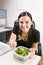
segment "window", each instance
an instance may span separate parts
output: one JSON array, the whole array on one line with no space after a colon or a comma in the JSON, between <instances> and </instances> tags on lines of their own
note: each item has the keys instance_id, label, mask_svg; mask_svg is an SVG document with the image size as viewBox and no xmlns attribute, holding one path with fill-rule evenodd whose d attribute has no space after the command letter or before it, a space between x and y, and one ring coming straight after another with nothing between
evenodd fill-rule
<instances>
[{"instance_id":1,"label":"window","mask_svg":"<svg viewBox=\"0 0 43 65\"><path fill-rule=\"evenodd\" d=\"M6 26L7 24L7 10L3 9L0 9L0 26Z\"/></svg>"}]
</instances>

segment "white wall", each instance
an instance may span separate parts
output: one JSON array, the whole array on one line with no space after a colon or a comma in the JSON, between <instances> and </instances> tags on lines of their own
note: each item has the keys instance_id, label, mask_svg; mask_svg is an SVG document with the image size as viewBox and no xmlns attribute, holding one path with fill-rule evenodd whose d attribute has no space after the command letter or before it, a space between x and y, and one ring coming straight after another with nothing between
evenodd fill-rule
<instances>
[{"instance_id":1,"label":"white wall","mask_svg":"<svg viewBox=\"0 0 43 65\"><path fill-rule=\"evenodd\" d=\"M41 40L42 46L43 48L43 1L41 0L5 0L1 3L3 4L2 8L7 9L7 25L13 27L14 23L14 20L16 20L18 16L21 11L25 11L25 10L30 12L32 14L33 20L34 20L36 24L36 28L40 31L41 36Z\"/></svg>"}]
</instances>

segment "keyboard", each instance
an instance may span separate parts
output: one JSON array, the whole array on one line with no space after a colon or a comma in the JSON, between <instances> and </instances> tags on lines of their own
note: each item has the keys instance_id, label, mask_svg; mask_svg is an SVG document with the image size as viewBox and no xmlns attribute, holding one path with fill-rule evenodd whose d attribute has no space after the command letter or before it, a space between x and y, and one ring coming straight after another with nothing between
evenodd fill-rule
<instances>
[{"instance_id":1,"label":"keyboard","mask_svg":"<svg viewBox=\"0 0 43 65\"><path fill-rule=\"evenodd\" d=\"M0 56L1 56L10 51L11 49L11 48L8 44L1 42L0 43Z\"/></svg>"}]
</instances>

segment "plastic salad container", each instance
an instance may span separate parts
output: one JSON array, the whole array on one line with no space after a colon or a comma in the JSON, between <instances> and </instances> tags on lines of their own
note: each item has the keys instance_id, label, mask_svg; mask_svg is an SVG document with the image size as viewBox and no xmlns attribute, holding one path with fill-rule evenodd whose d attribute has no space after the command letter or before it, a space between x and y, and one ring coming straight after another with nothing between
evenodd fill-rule
<instances>
[{"instance_id":1,"label":"plastic salad container","mask_svg":"<svg viewBox=\"0 0 43 65\"><path fill-rule=\"evenodd\" d=\"M19 46L14 49L14 53L13 54L14 58L16 58L16 59L21 61L24 62L28 59L31 53L29 49L23 46Z\"/></svg>"}]
</instances>

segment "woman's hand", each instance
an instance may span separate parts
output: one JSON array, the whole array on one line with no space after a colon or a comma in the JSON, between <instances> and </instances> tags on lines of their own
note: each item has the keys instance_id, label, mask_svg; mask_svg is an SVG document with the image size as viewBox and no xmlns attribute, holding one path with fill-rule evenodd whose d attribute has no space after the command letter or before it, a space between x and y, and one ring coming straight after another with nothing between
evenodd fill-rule
<instances>
[{"instance_id":1,"label":"woman's hand","mask_svg":"<svg viewBox=\"0 0 43 65\"><path fill-rule=\"evenodd\" d=\"M15 47L17 46L17 42L15 41L11 41L13 40L9 41L9 43L10 47L16 48Z\"/></svg>"},{"instance_id":2,"label":"woman's hand","mask_svg":"<svg viewBox=\"0 0 43 65\"><path fill-rule=\"evenodd\" d=\"M16 37L17 36L13 33L12 33L9 40L9 45L14 48L17 46Z\"/></svg>"},{"instance_id":3,"label":"woman's hand","mask_svg":"<svg viewBox=\"0 0 43 65\"><path fill-rule=\"evenodd\" d=\"M35 53L35 52L34 48L30 48L31 53L29 58L33 59L32 58L34 57Z\"/></svg>"}]
</instances>

